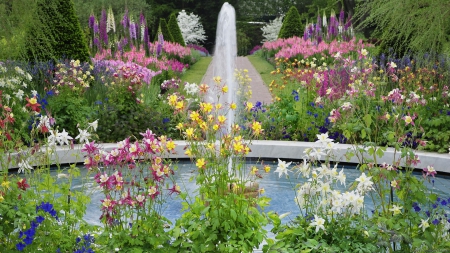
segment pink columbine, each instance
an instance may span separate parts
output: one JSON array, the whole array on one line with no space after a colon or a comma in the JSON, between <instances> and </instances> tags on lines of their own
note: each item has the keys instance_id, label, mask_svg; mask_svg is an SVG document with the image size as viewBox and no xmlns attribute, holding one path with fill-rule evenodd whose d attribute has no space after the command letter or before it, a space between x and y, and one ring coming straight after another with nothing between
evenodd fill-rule
<instances>
[{"instance_id":1,"label":"pink columbine","mask_svg":"<svg viewBox=\"0 0 450 253\"><path fill-rule=\"evenodd\" d=\"M177 193L177 194L181 193L181 189L179 185L175 184L174 183L173 187L168 189L170 192L170 194Z\"/></svg>"},{"instance_id":2,"label":"pink columbine","mask_svg":"<svg viewBox=\"0 0 450 253\"><path fill-rule=\"evenodd\" d=\"M148 195L153 199L155 199L159 194L158 187L157 185L155 186L150 186L148 190Z\"/></svg>"},{"instance_id":3,"label":"pink columbine","mask_svg":"<svg viewBox=\"0 0 450 253\"><path fill-rule=\"evenodd\" d=\"M436 177L434 176L438 173L437 172L434 168L433 166L428 165L427 167L423 169L423 173L425 177L431 175L432 177Z\"/></svg>"},{"instance_id":4,"label":"pink columbine","mask_svg":"<svg viewBox=\"0 0 450 253\"><path fill-rule=\"evenodd\" d=\"M408 115L406 115L402 118L405 122L406 125L410 124L414 126L415 125L414 120L417 117L415 116L416 115L410 116L409 112Z\"/></svg>"}]
</instances>

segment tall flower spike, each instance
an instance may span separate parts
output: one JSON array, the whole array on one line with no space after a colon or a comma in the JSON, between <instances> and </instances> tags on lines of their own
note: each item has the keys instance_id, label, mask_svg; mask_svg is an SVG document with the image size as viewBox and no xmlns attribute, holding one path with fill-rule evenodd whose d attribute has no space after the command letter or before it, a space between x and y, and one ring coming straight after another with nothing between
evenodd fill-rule
<instances>
[{"instance_id":1,"label":"tall flower spike","mask_svg":"<svg viewBox=\"0 0 450 253\"><path fill-rule=\"evenodd\" d=\"M114 16L113 11L111 7L109 7L107 17L107 32L112 31L115 33L116 29Z\"/></svg>"},{"instance_id":2,"label":"tall flower spike","mask_svg":"<svg viewBox=\"0 0 450 253\"><path fill-rule=\"evenodd\" d=\"M93 29L94 27L95 21L95 17L93 13L92 12L89 18L89 28Z\"/></svg>"},{"instance_id":3,"label":"tall flower spike","mask_svg":"<svg viewBox=\"0 0 450 253\"><path fill-rule=\"evenodd\" d=\"M322 22L323 27L327 27L327 20L326 15L324 10L323 15L323 24Z\"/></svg>"},{"instance_id":4,"label":"tall flower spike","mask_svg":"<svg viewBox=\"0 0 450 253\"><path fill-rule=\"evenodd\" d=\"M126 30L129 25L128 9L126 9L123 17L121 21L122 27L123 25L124 30Z\"/></svg>"},{"instance_id":5,"label":"tall flower spike","mask_svg":"<svg viewBox=\"0 0 450 253\"><path fill-rule=\"evenodd\" d=\"M107 26L107 15L105 10L103 9L102 11L99 30L101 40L103 41L105 45L108 45L108 41Z\"/></svg>"}]
</instances>

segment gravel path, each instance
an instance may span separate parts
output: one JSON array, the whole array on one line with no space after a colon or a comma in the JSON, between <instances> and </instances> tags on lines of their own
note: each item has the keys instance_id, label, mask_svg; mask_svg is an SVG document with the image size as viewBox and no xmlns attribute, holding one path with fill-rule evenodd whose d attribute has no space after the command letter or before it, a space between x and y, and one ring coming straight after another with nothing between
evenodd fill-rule
<instances>
[{"instance_id":1,"label":"gravel path","mask_svg":"<svg viewBox=\"0 0 450 253\"><path fill-rule=\"evenodd\" d=\"M247 57L237 57L236 62L236 69L248 69L248 74L252 81L250 83L252 94L251 98L248 100L254 104L258 101L264 104L268 104L272 103L272 97L267 85L263 81L260 75L253 66ZM212 61L208 67L206 74L204 75L201 83L210 83L213 78L213 65L212 67L214 61Z\"/></svg>"}]
</instances>

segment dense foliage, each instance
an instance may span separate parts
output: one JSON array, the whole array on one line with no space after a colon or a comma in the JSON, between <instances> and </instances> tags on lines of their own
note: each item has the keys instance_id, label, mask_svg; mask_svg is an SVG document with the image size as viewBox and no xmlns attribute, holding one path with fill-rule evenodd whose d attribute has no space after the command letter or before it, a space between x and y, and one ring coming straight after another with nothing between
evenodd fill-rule
<instances>
[{"instance_id":1,"label":"dense foliage","mask_svg":"<svg viewBox=\"0 0 450 253\"><path fill-rule=\"evenodd\" d=\"M173 43L174 42L179 44L182 46L186 46L185 42L182 35L180 28L178 24L177 19L175 14L171 14L169 20L168 24L168 28L174 39Z\"/></svg>"},{"instance_id":2,"label":"dense foliage","mask_svg":"<svg viewBox=\"0 0 450 253\"><path fill-rule=\"evenodd\" d=\"M283 23L280 29L280 31L278 35L278 38L288 38L296 36L299 37L302 35L303 31L303 27L300 16L297 9L293 6L289 10L283 20Z\"/></svg>"}]
</instances>

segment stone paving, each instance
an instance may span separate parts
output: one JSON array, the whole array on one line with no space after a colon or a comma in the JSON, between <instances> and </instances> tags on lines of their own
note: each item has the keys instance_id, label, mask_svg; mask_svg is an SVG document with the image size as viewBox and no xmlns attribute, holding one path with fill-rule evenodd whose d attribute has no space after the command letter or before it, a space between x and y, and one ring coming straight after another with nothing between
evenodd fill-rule
<instances>
[{"instance_id":1,"label":"stone paving","mask_svg":"<svg viewBox=\"0 0 450 253\"><path fill-rule=\"evenodd\" d=\"M264 104L268 104L272 103L272 96L268 88L268 85L264 84L264 83L260 75L256 70L247 57L237 57L236 62L236 69L248 69L248 74L251 79L250 85L252 92L252 97L248 100L254 104L258 101ZM214 76L213 73L213 62L212 60L204 76L201 83L210 83Z\"/></svg>"}]
</instances>

